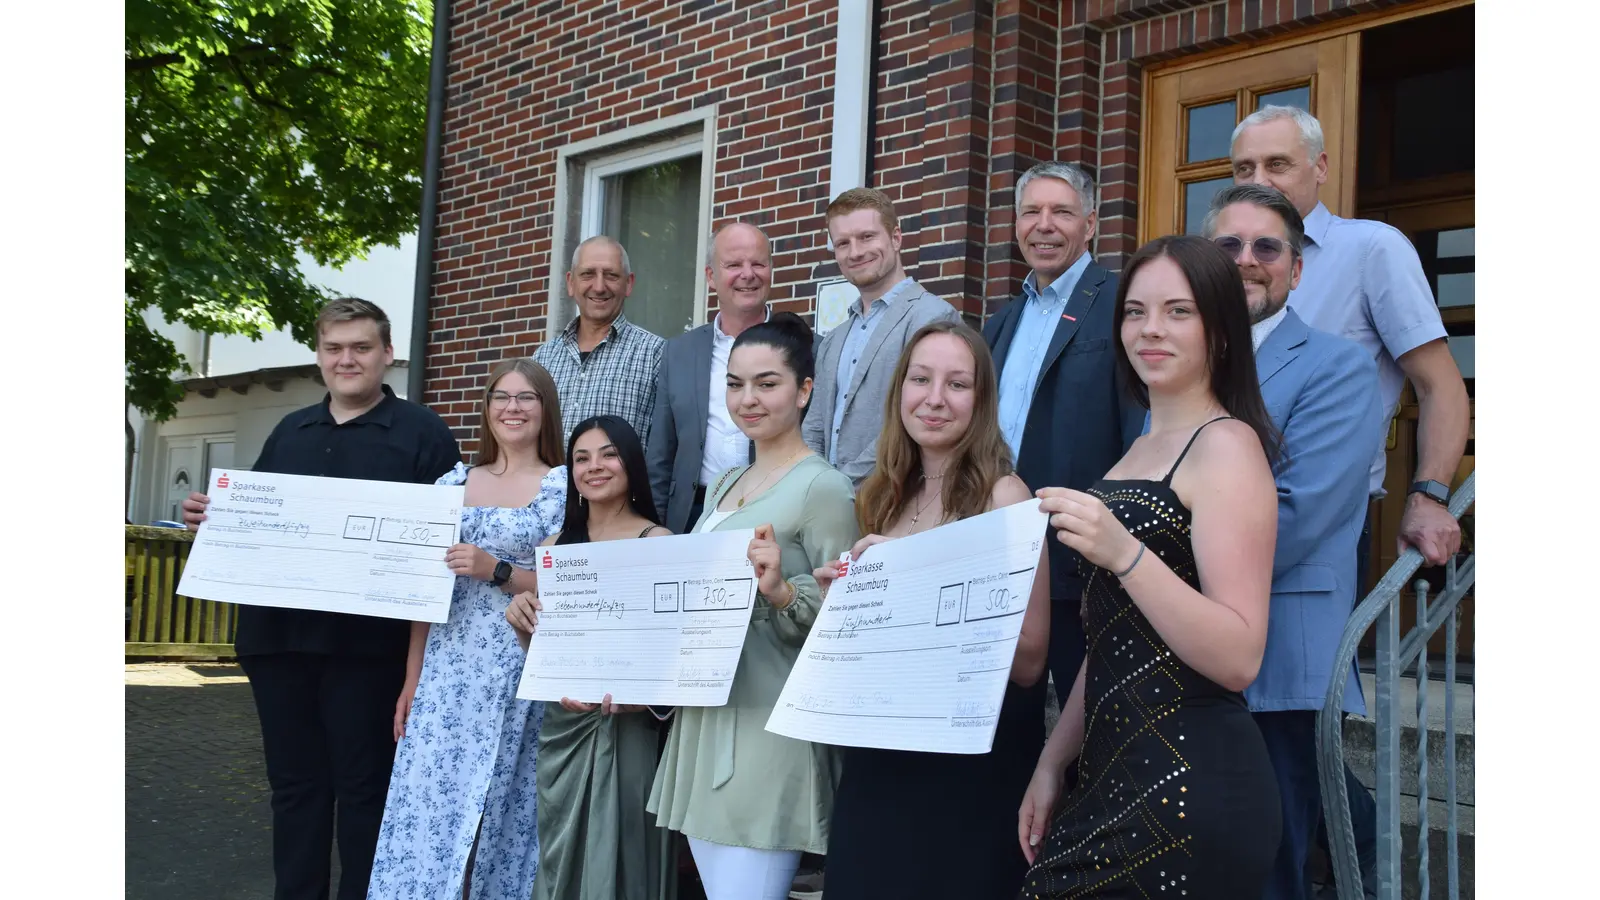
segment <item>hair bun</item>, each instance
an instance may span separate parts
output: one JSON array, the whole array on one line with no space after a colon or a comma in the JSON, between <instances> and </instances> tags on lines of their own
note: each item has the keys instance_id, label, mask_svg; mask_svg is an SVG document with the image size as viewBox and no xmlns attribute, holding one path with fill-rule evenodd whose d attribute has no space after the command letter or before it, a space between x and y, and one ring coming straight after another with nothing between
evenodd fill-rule
<instances>
[{"instance_id":1,"label":"hair bun","mask_svg":"<svg viewBox=\"0 0 1600 900\"><path fill-rule=\"evenodd\" d=\"M814 332L811 326L800 316L792 312L781 311L773 313L768 321L774 326L780 328L788 336L809 341L814 340Z\"/></svg>"},{"instance_id":2,"label":"hair bun","mask_svg":"<svg viewBox=\"0 0 1600 900\"><path fill-rule=\"evenodd\" d=\"M815 335L811 327L799 316L790 312L773 312L766 321L745 330L735 340L733 349L754 344L769 345L779 350L800 381L814 377L815 360L814 355Z\"/></svg>"}]
</instances>

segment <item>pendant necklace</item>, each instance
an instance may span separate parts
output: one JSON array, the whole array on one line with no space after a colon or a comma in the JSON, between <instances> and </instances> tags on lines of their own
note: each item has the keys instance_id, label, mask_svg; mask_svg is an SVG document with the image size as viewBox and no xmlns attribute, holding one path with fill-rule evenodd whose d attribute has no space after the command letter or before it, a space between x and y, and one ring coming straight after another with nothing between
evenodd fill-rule
<instances>
[{"instance_id":1,"label":"pendant necklace","mask_svg":"<svg viewBox=\"0 0 1600 900\"><path fill-rule=\"evenodd\" d=\"M801 454L806 448L802 448L802 450L798 450L782 463L770 470L756 486L748 491L742 493L737 503L736 508L743 508L750 495L764 485L771 476L788 464Z\"/></svg>"},{"instance_id":2,"label":"pendant necklace","mask_svg":"<svg viewBox=\"0 0 1600 900\"><path fill-rule=\"evenodd\" d=\"M913 516L910 524L913 531L920 519L921 515L933 501L937 497L941 495L937 489L930 498L918 507ZM931 480L938 480L944 477L942 473L940 475L934 476L923 475L922 477L925 482Z\"/></svg>"}]
</instances>

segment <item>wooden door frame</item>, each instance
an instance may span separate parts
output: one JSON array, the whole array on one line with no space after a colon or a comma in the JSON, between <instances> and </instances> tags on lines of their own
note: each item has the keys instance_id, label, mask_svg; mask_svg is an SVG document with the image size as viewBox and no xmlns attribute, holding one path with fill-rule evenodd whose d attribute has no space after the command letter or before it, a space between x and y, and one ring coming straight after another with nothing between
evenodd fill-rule
<instances>
[{"instance_id":1,"label":"wooden door frame","mask_svg":"<svg viewBox=\"0 0 1600 900\"><path fill-rule=\"evenodd\" d=\"M1474 5L1476 0L1419 0L1402 8L1369 11L1334 21L1306 25L1287 35L1258 38L1238 45L1197 52L1147 66L1141 76L1141 123L1152 122L1153 79L1194 69L1239 61L1258 55L1356 33L1418 17ZM1150 212L1152 181L1147 175L1153 151L1151 144L1153 128L1144 125L1140 130L1138 159L1142 170L1137 191L1138 205L1134 226L1135 235L1142 235L1145 218ZM1343 120L1341 147L1328 149L1331 159L1355 161L1358 151L1359 102L1347 102L1339 112ZM1351 42L1345 70L1345 97L1359 99L1360 83L1360 42ZM1335 201L1346 216L1355 216L1356 180L1353 167L1348 178L1341 179L1340 195Z\"/></svg>"}]
</instances>

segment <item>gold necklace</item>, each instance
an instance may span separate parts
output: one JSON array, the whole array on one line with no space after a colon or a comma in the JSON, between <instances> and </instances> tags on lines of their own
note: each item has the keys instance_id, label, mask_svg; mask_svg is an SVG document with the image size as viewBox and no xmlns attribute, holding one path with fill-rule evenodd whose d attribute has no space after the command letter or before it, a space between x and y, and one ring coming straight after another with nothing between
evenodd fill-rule
<instances>
[{"instance_id":1,"label":"gold necklace","mask_svg":"<svg viewBox=\"0 0 1600 900\"><path fill-rule=\"evenodd\" d=\"M804 452L806 448L798 450L782 463L770 470L756 486L748 491L743 492L737 503L737 508L742 508L745 504L747 499L757 490L761 487L777 472Z\"/></svg>"}]
</instances>

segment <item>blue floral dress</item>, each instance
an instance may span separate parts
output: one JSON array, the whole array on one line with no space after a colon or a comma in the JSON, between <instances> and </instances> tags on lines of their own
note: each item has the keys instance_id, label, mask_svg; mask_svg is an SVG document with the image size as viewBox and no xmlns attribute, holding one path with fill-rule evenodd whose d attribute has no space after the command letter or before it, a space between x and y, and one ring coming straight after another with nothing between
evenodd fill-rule
<instances>
[{"instance_id":1,"label":"blue floral dress","mask_svg":"<svg viewBox=\"0 0 1600 900\"><path fill-rule=\"evenodd\" d=\"M426 644L423 667L405 731L397 749L368 895L369 900L460 898L463 876L474 839L478 839L470 896L477 900L528 900L537 873L540 854L536 823L536 752L544 704L515 699L524 655L504 614L511 597L485 581L457 576L447 623L432 625ZM520 567L532 568L536 547L563 526L567 471L562 465L543 477L537 498L525 508L463 507L461 539ZM466 482L467 467L460 463L436 483L458 486Z\"/></svg>"}]
</instances>

